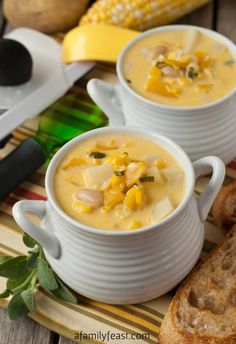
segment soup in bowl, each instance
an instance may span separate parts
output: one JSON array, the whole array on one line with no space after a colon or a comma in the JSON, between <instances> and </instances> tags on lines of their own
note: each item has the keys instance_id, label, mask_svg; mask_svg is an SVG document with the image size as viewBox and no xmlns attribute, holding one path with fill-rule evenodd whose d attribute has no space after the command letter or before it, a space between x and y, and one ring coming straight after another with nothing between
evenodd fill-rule
<instances>
[{"instance_id":1,"label":"soup in bowl","mask_svg":"<svg viewBox=\"0 0 236 344\"><path fill-rule=\"evenodd\" d=\"M62 209L69 215L80 222L93 227L115 230L120 229L135 229L148 226L159 222L175 210L182 200L185 189L185 178L183 169L171 154L161 146L149 140L139 136L123 134L116 135L112 134L89 139L81 143L68 152L57 167L54 178L54 185L55 195Z\"/></svg>"},{"instance_id":2,"label":"soup in bowl","mask_svg":"<svg viewBox=\"0 0 236 344\"><path fill-rule=\"evenodd\" d=\"M46 174L46 185L47 201L22 200L16 203L13 209L13 214L16 221L25 231L43 246L45 255L52 268L67 285L82 295L104 302L118 304L143 302L164 294L183 279L199 258L204 238L204 221L215 198L223 182L225 170L223 162L216 157L205 157L192 164L185 152L171 140L160 135L138 128L118 127L97 129L77 137L61 148L52 159ZM209 184L197 200L194 195L195 179L210 169L214 170ZM27 211L36 214L41 220L41 224L37 225L28 218Z\"/></svg>"},{"instance_id":3,"label":"soup in bowl","mask_svg":"<svg viewBox=\"0 0 236 344\"><path fill-rule=\"evenodd\" d=\"M184 30L161 32L157 34L155 33L136 42L126 53L123 60L123 73L126 80L129 84L131 88L144 97L158 103L179 106L194 106L207 104L224 97L234 89L236 85L236 61L235 57L227 46L223 43L207 35L195 28L190 28Z\"/></svg>"},{"instance_id":4,"label":"soup in bowl","mask_svg":"<svg viewBox=\"0 0 236 344\"><path fill-rule=\"evenodd\" d=\"M236 50L235 44L219 33L204 28L185 25L172 25L161 27L142 33L125 47L119 57L117 64L118 85L114 86L97 79L90 80L88 84L88 92L93 99L104 111L108 117L110 125L134 125L152 130L169 137L179 144L189 155L192 161L206 155L217 155L226 163L230 162L235 156L236 138L235 134L236 126L235 109L236 103L236 66L235 62Z\"/></svg>"}]
</instances>

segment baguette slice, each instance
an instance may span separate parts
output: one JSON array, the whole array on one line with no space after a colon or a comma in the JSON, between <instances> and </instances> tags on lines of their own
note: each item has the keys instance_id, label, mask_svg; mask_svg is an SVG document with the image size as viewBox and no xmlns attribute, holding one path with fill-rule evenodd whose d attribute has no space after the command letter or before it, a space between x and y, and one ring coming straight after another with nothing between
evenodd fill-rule
<instances>
[{"instance_id":1,"label":"baguette slice","mask_svg":"<svg viewBox=\"0 0 236 344\"><path fill-rule=\"evenodd\" d=\"M159 342L161 344L236 344L236 225L234 225L220 245L215 249L201 262L196 267L177 292L169 307L161 327Z\"/></svg>"},{"instance_id":2,"label":"baguette slice","mask_svg":"<svg viewBox=\"0 0 236 344\"><path fill-rule=\"evenodd\" d=\"M236 223L236 182L234 182L222 187L213 205L212 210L212 214L214 221L216 225L227 231L231 228L234 223Z\"/></svg>"}]
</instances>

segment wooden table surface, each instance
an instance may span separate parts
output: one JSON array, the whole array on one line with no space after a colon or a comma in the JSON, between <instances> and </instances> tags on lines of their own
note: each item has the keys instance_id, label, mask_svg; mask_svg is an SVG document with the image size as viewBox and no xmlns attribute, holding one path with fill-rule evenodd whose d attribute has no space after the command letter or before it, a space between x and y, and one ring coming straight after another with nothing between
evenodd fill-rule
<instances>
[{"instance_id":1,"label":"wooden table surface","mask_svg":"<svg viewBox=\"0 0 236 344\"><path fill-rule=\"evenodd\" d=\"M72 344L74 342L62 337L40 325L27 317L21 319L17 321L10 321L8 318L5 310L0 309L0 344ZM225 35L231 39L236 43L236 0L213 0L211 3L178 21L177 23L197 25L213 29ZM6 29L6 24L2 18L1 21L0 28L2 34Z\"/></svg>"}]
</instances>

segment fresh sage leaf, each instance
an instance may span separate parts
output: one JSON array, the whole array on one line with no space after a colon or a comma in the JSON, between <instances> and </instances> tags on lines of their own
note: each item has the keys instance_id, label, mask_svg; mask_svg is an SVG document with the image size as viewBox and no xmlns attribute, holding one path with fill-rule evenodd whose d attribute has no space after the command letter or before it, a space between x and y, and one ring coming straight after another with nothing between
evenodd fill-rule
<instances>
[{"instance_id":1,"label":"fresh sage leaf","mask_svg":"<svg viewBox=\"0 0 236 344\"><path fill-rule=\"evenodd\" d=\"M40 284L44 289L49 290L54 290L58 288L58 285L55 277L53 272L50 269L46 261L40 258L38 258L37 268L38 274L38 279Z\"/></svg>"},{"instance_id":2,"label":"fresh sage leaf","mask_svg":"<svg viewBox=\"0 0 236 344\"><path fill-rule=\"evenodd\" d=\"M39 253L31 252L27 258L27 267L28 269L32 269L36 268L37 264L37 260L38 260Z\"/></svg>"},{"instance_id":3,"label":"fresh sage leaf","mask_svg":"<svg viewBox=\"0 0 236 344\"><path fill-rule=\"evenodd\" d=\"M26 246L30 248L33 248L36 244L37 246L37 242L31 237L26 233L24 233L23 237L23 241Z\"/></svg>"},{"instance_id":4,"label":"fresh sage leaf","mask_svg":"<svg viewBox=\"0 0 236 344\"><path fill-rule=\"evenodd\" d=\"M58 286L58 288L52 291L53 295L57 297L58 299L62 299L62 300L75 304L79 303L77 298L70 290L61 280L57 278Z\"/></svg>"},{"instance_id":5,"label":"fresh sage leaf","mask_svg":"<svg viewBox=\"0 0 236 344\"><path fill-rule=\"evenodd\" d=\"M0 256L0 264L4 263L5 262L11 258L13 257L7 256Z\"/></svg>"},{"instance_id":6,"label":"fresh sage leaf","mask_svg":"<svg viewBox=\"0 0 236 344\"><path fill-rule=\"evenodd\" d=\"M0 294L0 298L6 298L10 296L10 291L6 289L6 290L1 293Z\"/></svg>"},{"instance_id":7,"label":"fresh sage leaf","mask_svg":"<svg viewBox=\"0 0 236 344\"><path fill-rule=\"evenodd\" d=\"M14 295L11 300L8 306L8 315L11 320L15 320L27 314L29 310L28 309L23 300L20 293Z\"/></svg>"},{"instance_id":8,"label":"fresh sage leaf","mask_svg":"<svg viewBox=\"0 0 236 344\"><path fill-rule=\"evenodd\" d=\"M24 302L27 307L31 312L35 312L37 311L37 307L36 305L34 291L30 289L28 289L21 292L21 296Z\"/></svg>"},{"instance_id":9,"label":"fresh sage leaf","mask_svg":"<svg viewBox=\"0 0 236 344\"><path fill-rule=\"evenodd\" d=\"M7 289L8 289L13 293L15 293L16 292L15 290L17 289L17 293L24 289L25 289L29 286L30 282L30 280L29 275L30 277L30 273L31 274L29 270L28 275L23 276L22 278L16 279L8 279L7 284Z\"/></svg>"},{"instance_id":10,"label":"fresh sage leaf","mask_svg":"<svg viewBox=\"0 0 236 344\"><path fill-rule=\"evenodd\" d=\"M26 256L20 256L12 258L11 258L0 264L0 276L8 278L18 279L28 274L27 266L27 261Z\"/></svg>"}]
</instances>

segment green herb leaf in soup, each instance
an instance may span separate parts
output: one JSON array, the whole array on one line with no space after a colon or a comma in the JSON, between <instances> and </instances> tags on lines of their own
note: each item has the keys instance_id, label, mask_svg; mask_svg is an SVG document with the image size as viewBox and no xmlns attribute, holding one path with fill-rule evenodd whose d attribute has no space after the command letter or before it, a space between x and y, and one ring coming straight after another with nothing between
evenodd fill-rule
<instances>
[{"instance_id":1,"label":"green herb leaf in soup","mask_svg":"<svg viewBox=\"0 0 236 344\"><path fill-rule=\"evenodd\" d=\"M97 159L102 159L106 157L106 154L102 152L95 151L90 153L89 152L89 156L92 158Z\"/></svg>"}]
</instances>

